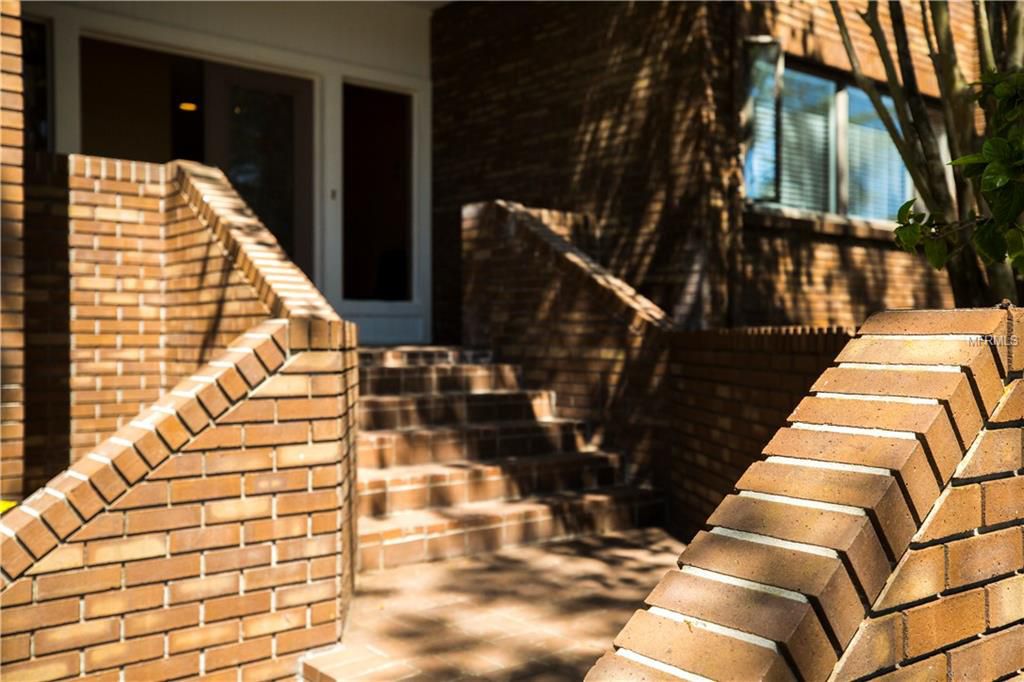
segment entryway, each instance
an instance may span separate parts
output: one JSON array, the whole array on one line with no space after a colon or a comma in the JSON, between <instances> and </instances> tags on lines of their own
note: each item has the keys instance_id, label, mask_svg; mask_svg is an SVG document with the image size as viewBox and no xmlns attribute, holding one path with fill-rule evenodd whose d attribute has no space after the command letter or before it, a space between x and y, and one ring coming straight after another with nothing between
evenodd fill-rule
<instances>
[{"instance_id":1,"label":"entryway","mask_svg":"<svg viewBox=\"0 0 1024 682\"><path fill-rule=\"evenodd\" d=\"M339 75L332 81L286 67L255 68L245 62L181 53L152 44L82 35L77 52L80 81L80 142L73 151L92 155L163 163L179 157L219 166L295 262L308 274L342 315L358 324L361 344L427 343L430 339L429 91L383 78ZM38 79L44 92L53 90L48 74ZM48 24L37 23L42 41L47 43ZM42 75L54 71L46 62L38 68Z\"/></svg>"}]
</instances>

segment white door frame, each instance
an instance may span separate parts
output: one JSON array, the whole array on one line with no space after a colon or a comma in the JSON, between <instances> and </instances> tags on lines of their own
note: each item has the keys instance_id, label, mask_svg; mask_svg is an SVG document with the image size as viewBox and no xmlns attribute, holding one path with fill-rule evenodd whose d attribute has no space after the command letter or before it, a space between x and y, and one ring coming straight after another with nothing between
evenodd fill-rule
<instances>
[{"instance_id":1,"label":"white door frame","mask_svg":"<svg viewBox=\"0 0 1024 682\"><path fill-rule=\"evenodd\" d=\"M77 4L24 3L24 17L47 20L51 24L53 47L54 140L56 152L67 154L81 152L81 96L79 39L83 36L308 79L313 83L314 282L337 310L344 316L360 324L360 341L427 343L431 334L431 80L390 71L118 15ZM342 298L342 86L345 81L411 94L413 110L413 300L409 302L345 302Z\"/></svg>"}]
</instances>

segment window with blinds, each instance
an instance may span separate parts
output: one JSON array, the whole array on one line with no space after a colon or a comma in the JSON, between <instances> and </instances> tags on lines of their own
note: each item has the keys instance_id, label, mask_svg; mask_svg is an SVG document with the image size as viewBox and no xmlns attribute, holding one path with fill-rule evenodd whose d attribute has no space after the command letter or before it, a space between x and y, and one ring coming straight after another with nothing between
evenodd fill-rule
<instances>
[{"instance_id":1,"label":"window with blinds","mask_svg":"<svg viewBox=\"0 0 1024 682\"><path fill-rule=\"evenodd\" d=\"M855 217L893 219L901 205L912 196L912 189L908 174L897 150L865 91L850 86L848 93L847 155L848 159L849 202L847 212ZM886 107L895 118L892 98L882 97Z\"/></svg>"},{"instance_id":2,"label":"window with blinds","mask_svg":"<svg viewBox=\"0 0 1024 682\"><path fill-rule=\"evenodd\" d=\"M748 146L744 166L748 199L758 203L821 212L831 212L869 219L893 220L900 205L913 195L913 188L899 155L867 95L862 90L822 76L792 68L782 69L777 46L762 44L749 47ZM884 101L891 111L893 101L885 96Z\"/></svg>"}]
</instances>

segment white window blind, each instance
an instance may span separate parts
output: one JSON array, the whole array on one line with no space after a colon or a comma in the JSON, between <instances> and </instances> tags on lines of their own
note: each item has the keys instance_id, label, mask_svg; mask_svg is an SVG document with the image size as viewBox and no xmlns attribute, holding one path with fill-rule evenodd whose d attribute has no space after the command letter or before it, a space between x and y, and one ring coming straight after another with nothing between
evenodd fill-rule
<instances>
[{"instance_id":1,"label":"white window blind","mask_svg":"<svg viewBox=\"0 0 1024 682\"><path fill-rule=\"evenodd\" d=\"M819 211L830 211L832 206L830 170L834 161L831 139L835 85L832 81L812 75L795 71L787 71L784 76L781 103L781 164L779 199L783 205Z\"/></svg>"},{"instance_id":2,"label":"white window blind","mask_svg":"<svg viewBox=\"0 0 1024 682\"><path fill-rule=\"evenodd\" d=\"M745 161L745 177L747 181L747 195L753 200L778 201L777 172L777 83L778 45L769 43L750 45L750 75L748 99L750 130L750 145Z\"/></svg>"},{"instance_id":3,"label":"white window blind","mask_svg":"<svg viewBox=\"0 0 1024 682\"><path fill-rule=\"evenodd\" d=\"M849 214L859 217L890 220L894 218L901 204L912 196L912 187L900 156L866 93L851 86L848 90L849 104L848 141ZM882 97L886 107L890 112L894 111L891 97Z\"/></svg>"}]
</instances>

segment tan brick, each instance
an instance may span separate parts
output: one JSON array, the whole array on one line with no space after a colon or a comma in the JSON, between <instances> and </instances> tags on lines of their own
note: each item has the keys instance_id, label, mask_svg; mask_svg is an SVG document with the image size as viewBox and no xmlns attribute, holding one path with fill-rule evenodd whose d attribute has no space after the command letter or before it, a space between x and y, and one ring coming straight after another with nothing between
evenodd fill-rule
<instances>
[{"instance_id":1,"label":"tan brick","mask_svg":"<svg viewBox=\"0 0 1024 682\"><path fill-rule=\"evenodd\" d=\"M988 602L989 628L997 628L1024 619L1024 575L1017 575L985 586Z\"/></svg>"},{"instance_id":2,"label":"tan brick","mask_svg":"<svg viewBox=\"0 0 1024 682\"><path fill-rule=\"evenodd\" d=\"M903 617L899 612L879 618L869 618L864 621L835 669L836 679L845 681L863 677L876 671L893 667L903 659Z\"/></svg>"},{"instance_id":3,"label":"tan brick","mask_svg":"<svg viewBox=\"0 0 1024 682\"><path fill-rule=\"evenodd\" d=\"M172 654L203 648L225 643L238 641L240 629L238 620L212 624L171 632L168 638L168 651Z\"/></svg>"},{"instance_id":4,"label":"tan brick","mask_svg":"<svg viewBox=\"0 0 1024 682\"><path fill-rule=\"evenodd\" d=\"M158 635L150 637L138 638L125 642L103 645L85 650L85 668L87 672L158 658L163 655L163 636Z\"/></svg>"},{"instance_id":5,"label":"tan brick","mask_svg":"<svg viewBox=\"0 0 1024 682\"><path fill-rule=\"evenodd\" d=\"M968 485L947 488L938 499L932 511L925 520L915 539L920 542L927 542L967 532L981 526L982 518L981 485Z\"/></svg>"},{"instance_id":6,"label":"tan brick","mask_svg":"<svg viewBox=\"0 0 1024 682\"><path fill-rule=\"evenodd\" d=\"M34 633L35 655L42 655L72 649L82 649L90 646L120 639L120 621L115 618L100 620L92 620L81 623L68 624L53 628L38 631Z\"/></svg>"},{"instance_id":7,"label":"tan brick","mask_svg":"<svg viewBox=\"0 0 1024 682\"><path fill-rule=\"evenodd\" d=\"M79 619L79 601L76 597L37 605L12 608L5 608L3 616L3 632L4 636L21 632L36 630L40 628L74 622Z\"/></svg>"},{"instance_id":8,"label":"tan brick","mask_svg":"<svg viewBox=\"0 0 1024 682\"><path fill-rule=\"evenodd\" d=\"M85 555L86 563L90 565L130 561L166 555L167 541L165 534L148 534L122 539L96 540L86 544Z\"/></svg>"},{"instance_id":9,"label":"tan brick","mask_svg":"<svg viewBox=\"0 0 1024 682\"><path fill-rule=\"evenodd\" d=\"M272 551L270 545L260 545L241 548L234 547L217 552L207 552L206 557L206 573L212 573L270 564L272 559Z\"/></svg>"},{"instance_id":10,"label":"tan brick","mask_svg":"<svg viewBox=\"0 0 1024 682\"><path fill-rule=\"evenodd\" d=\"M277 653L289 653L337 642L340 637L339 623L334 622L323 625L280 633L277 637Z\"/></svg>"},{"instance_id":11,"label":"tan brick","mask_svg":"<svg viewBox=\"0 0 1024 682\"><path fill-rule=\"evenodd\" d=\"M948 587L958 587L1012 572L1024 564L1021 532L1020 528L1009 528L1002 530L988 533L948 543Z\"/></svg>"},{"instance_id":12,"label":"tan brick","mask_svg":"<svg viewBox=\"0 0 1024 682\"><path fill-rule=\"evenodd\" d=\"M126 586L132 586L152 582L160 582L200 575L200 555L196 553L183 556L138 561L127 563L124 570Z\"/></svg>"},{"instance_id":13,"label":"tan brick","mask_svg":"<svg viewBox=\"0 0 1024 682\"><path fill-rule=\"evenodd\" d=\"M6 636L0 639L0 660L6 665L28 658L30 656L31 638L29 634Z\"/></svg>"},{"instance_id":14,"label":"tan brick","mask_svg":"<svg viewBox=\"0 0 1024 682\"><path fill-rule=\"evenodd\" d=\"M193 528L170 532L170 548L172 554L176 554L204 549L232 546L240 545L241 538L241 526L237 524L229 524L209 527Z\"/></svg>"},{"instance_id":15,"label":"tan brick","mask_svg":"<svg viewBox=\"0 0 1024 682\"><path fill-rule=\"evenodd\" d=\"M270 495L243 499L208 502L205 506L205 524L215 524L252 519L270 517L272 513L272 501Z\"/></svg>"},{"instance_id":16,"label":"tan brick","mask_svg":"<svg viewBox=\"0 0 1024 682\"><path fill-rule=\"evenodd\" d=\"M299 561L271 567L247 569L244 573L245 583L248 589L256 590L270 587L274 587L287 584L305 582L307 578L307 564L303 561Z\"/></svg>"},{"instance_id":17,"label":"tan brick","mask_svg":"<svg viewBox=\"0 0 1024 682\"><path fill-rule=\"evenodd\" d=\"M206 622L211 622L256 613L269 611L271 606L271 591L254 593L208 600L205 604L204 618Z\"/></svg>"},{"instance_id":18,"label":"tan brick","mask_svg":"<svg viewBox=\"0 0 1024 682\"><path fill-rule=\"evenodd\" d=\"M805 679L818 679L828 674L837 660L825 632L811 606L807 603L797 604L786 598L759 592L677 571L670 571L662 579L645 601L649 604L764 637L785 646L792 656Z\"/></svg>"},{"instance_id":19,"label":"tan brick","mask_svg":"<svg viewBox=\"0 0 1024 682\"><path fill-rule=\"evenodd\" d=\"M178 506L170 508L163 508L134 510L126 515L127 525L126 532L130 535L165 530L198 526L202 523L202 508L196 504L191 506Z\"/></svg>"},{"instance_id":20,"label":"tan brick","mask_svg":"<svg viewBox=\"0 0 1024 682\"><path fill-rule=\"evenodd\" d=\"M328 579L310 584L284 588L280 588L276 591L277 595L275 605L279 607L286 607L301 604L307 604L332 598L338 596L338 589L336 581L332 579Z\"/></svg>"},{"instance_id":21,"label":"tan brick","mask_svg":"<svg viewBox=\"0 0 1024 682\"><path fill-rule=\"evenodd\" d=\"M992 481L982 484L984 503L984 525L994 525L1024 519L1024 476L1015 476L1011 478Z\"/></svg>"},{"instance_id":22,"label":"tan brick","mask_svg":"<svg viewBox=\"0 0 1024 682\"><path fill-rule=\"evenodd\" d=\"M337 491L332 489L327 491L283 494L277 496L276 512L280 515L286 515L332 509L336 509L340 506Z\"/></svg>"},{"instance_id":23,"label":"tan brick","mask_svg":"<svg viewBox=\"0 0 1024 682\"><path fill-rule=\"evenodd\" d=\"M287 518L248 522L244 524L244 534L246 543L261 542L265 541L306 535L308 528L307 516L293 516Z\"/></svg>"},{"instance_id":24,"label":"tan brick","mask_svg":"<svg viewBox=\"0 0 1024 682\"><path fill-rule=\"evenodd\" d=\"M791 674L782 656L769 649L738 640L656 616L646 611L636 611L614 642L617 647L623 647L692 673L715 679L747 679L780 680L789 678ZM727 651L729 655L707 656L709 651Z\"/></svg>"},{"instance_id":25,"label":"tan brick","mask_svg":"<svg viewBox=\"0 0 1024 682\"><path fill-rule=\"evenodd\" d=\"M148 609L163 605L163 587L159 585L154 585L85 596L84 616L88 619Z\"/></svg>"},{"instance_id":26,"label":"tan brick","mask_svg":"<svg viewBox=\"0 0 1024 682\"><path fill-rule=\"evenodd\" d=\"M222 498L237 497L241 494L241 478L236 475L223 475L197 479L174 480L171 484L171 499L172 503L207 500Z\"/></svg>"},{"instance_id":27,"label":"tan brick","mask_svg":"<svg viewBox=\"0 0 1024 682\"><path fill-rule=\"evenodd\" d=\"M21 663L4 666L4 673L12 679L19 680L54 680L69 677L77 677L81 671L80 662L80 656L78 652L69 652L55 655L37 658Z\"/></svg>"},{"instance_id":28,"label":"tan brick","mask_svg":"<svg viewBox=\"0 0 1024 682\"><path fill-rule=\"evenodd\" d=\"M172 582L169 589L169 604L174 604L205 599L216 596L239 593L239 576L236 572L222 575Z\"/></svg>"},{"instance_id":29,"label":"tan brick","mask_svg":"<svg viewBox=\"0 0 1024 682\"><path fill-rule=\"evenodd\" d=\"M36 592L38 601L44 601L74 595L82 595L94 592L109 590L121 586L121 566L108 566L103 568L40 576L36 582Z\"/></svg>"},{"instance_id":30,"label":"tan brick","mask_svg":"<svg viewBox=\"0 0 1024 682\"><path fill-rule=\"evenodd\" d=\"M953 680L992 680L1000 678L1024 668L1024 627L1018 626L984 637L978 641L972 642L956 648L949 652L949 667Z\"/></svg>"},{"instance_id":31,"label":"tan brick","mask_svg":"<svg viewBox=\"0 0 1024 682\"><path fill-rule=\"evenodd\" d=\"M150 682L182 678L198 675L200 669L199 660L199 654L193 653L142 664L125 667L124 679L128 682L136 681L141 682Z\"/></svg>"},{"instance_id":32,"label":"tan brick","mask_svg":"<svg viewBox=\"0 0 1024 682\"><path fill-rule=\"evenodd\" d=\"M271 636L258 639L249 640L242 643L206 650L206 671L212 671L231 666L237 666L242 663L271 657ZM279 643L277 651L281 651Z\"/></svg>"},{"instance_id":33,"label":"tan brick","mask_svg":"<svg viewBox=\"0 0 1024 682\"><path fill-rule=\"evenodd\" d=\"M170 608L162 608L140 613L124 616L124 633L126 638L130 638L158 632L167 632L198 624L199 620L199 605L193 604Z\"/></svg>"},{"instance_id":34,"label":"tan brick","mask_svg":"<svg viewBox=\"0 0 1024 682\"><path fill-rule=\"evenodd\" d=\"M907 646L907 657L917 657L966 638L985 630L985 602L983 590L974 590L941 599L906 610Z\"/></svg>"},{"instance_id":35,"label":"tan brick","mask_svg":"<svg viewBox=\"0 0 1024 682\"><path fill-rule=\"evenodd\" d=\"M909 550L901 559L878 599L877 604L878 609L888 609L938 594L945 589L945 547L940 545L926 548Z\"/></svg>"}]
</instances>

